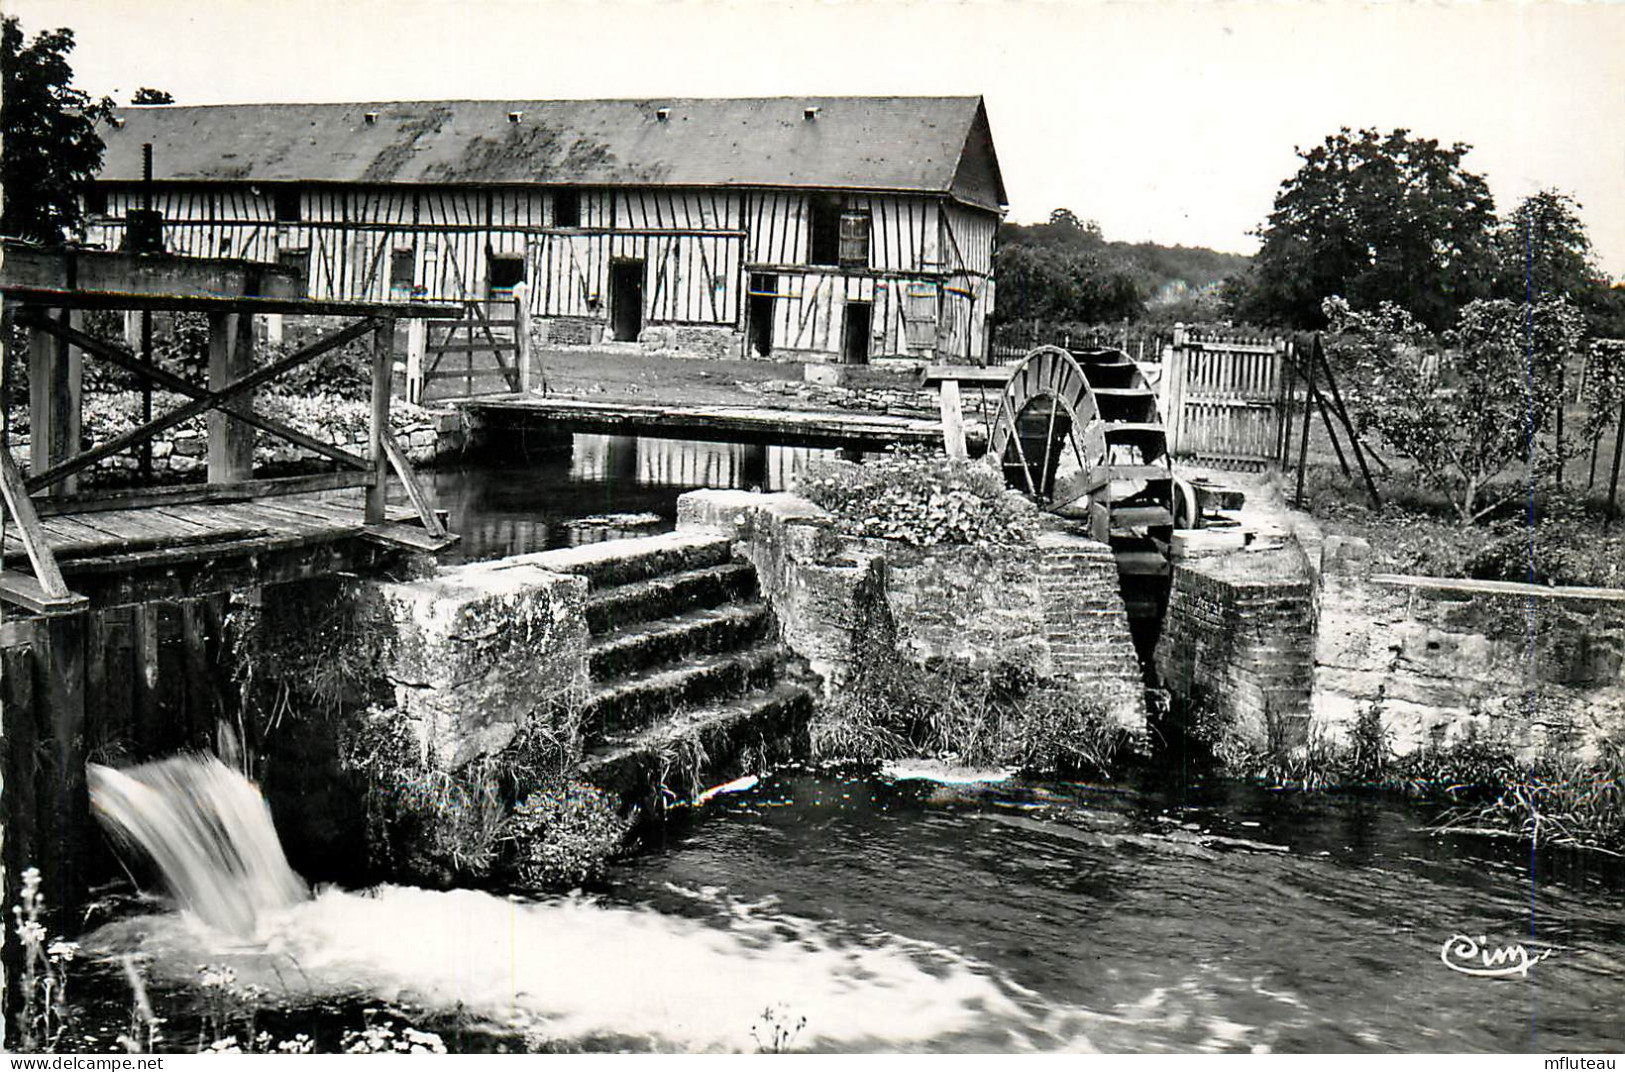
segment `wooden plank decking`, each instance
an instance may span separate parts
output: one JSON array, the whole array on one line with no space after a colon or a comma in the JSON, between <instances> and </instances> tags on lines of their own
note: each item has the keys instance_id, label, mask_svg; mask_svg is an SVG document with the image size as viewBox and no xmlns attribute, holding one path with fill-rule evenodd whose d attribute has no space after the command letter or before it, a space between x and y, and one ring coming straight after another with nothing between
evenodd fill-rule
<instances>
[{"instance_id":1,"label":"wooden plank decking","mask_svg":"<svg viewBox=\"0 0 1625 1072\"><path fill-rule=\"evenodd\" d=\"M143 566L195 558L230 545L234 551L249 540L270 547L291 547L369 535L360 499L343 500L317 494L227 503L176 504L47 516L40 519L49 545L65 574L83 570L91 561L119 556ZM3 560L8 568L27 559L22 543L15 531L6 531ZM386 516L391 528L417 517L411 506L390 507Z\"/></svg>"}]
</instances>

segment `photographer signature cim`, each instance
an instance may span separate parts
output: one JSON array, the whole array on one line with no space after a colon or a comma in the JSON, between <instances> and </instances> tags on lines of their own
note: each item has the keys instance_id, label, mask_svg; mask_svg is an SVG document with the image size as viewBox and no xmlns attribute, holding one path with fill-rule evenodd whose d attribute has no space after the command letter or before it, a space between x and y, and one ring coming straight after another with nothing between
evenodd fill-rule
<instances>
[{"instance_id":1,"label":"photographer signature cim","mask_svg":"<svg viewBox=\"0 0 1625 1072\"><path fill-rule=\"evenodd\" d=\"M1447 968L1462 974L1486 978L1527 977L1532 966L1551 957L1557 950L1553 947L1538 948L1533 952L1520 943L1491 948L1487 935L1474 937L1457 933L1444 942L1440 950L1440 958Z\"/></svg>"}]
</instances>

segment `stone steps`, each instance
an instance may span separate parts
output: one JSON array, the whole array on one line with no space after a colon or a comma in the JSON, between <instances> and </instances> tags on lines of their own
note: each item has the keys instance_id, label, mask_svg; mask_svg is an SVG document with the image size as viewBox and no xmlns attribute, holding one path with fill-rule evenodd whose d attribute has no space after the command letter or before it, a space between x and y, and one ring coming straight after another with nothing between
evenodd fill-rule
<instances>
[{"instance_id":1,"label":"stone steps","mask_svg":"<svg viewBox=\"0 0 1625 1072\"><path fill-rule=\"evenodd\" d=\"M807 724L813 709L812 692L795 683L780 683L747 695L688 710L643 732L613 736L589 751L581 769L584 777L603 788L617 792L625 801L640 801L656 807L693 800L704 788L730 780L742 773L806 755Z\"/></svg>"},{"instance_id":2,"label":"stone steps","mask_svg":"<svg viewBox=\"0 0 1625 1072\"><path fill-rule=\"evenodd\" d=\"M622 586L661 576L726 564L732 560L731 542L725 537L676 533L610 540L524 556L521 561L555 572L586 576L591 590Z\"/></svg>"},{"instance_id":3,"label":"stone steps","mask_svg":"<svg viewBox=\"0 0 1625 1072\"><path fill-rule=\"evenodd\" d=\"M586 609L590 629L595 636L615 628L675 615L696 607L711 607L754 597L758 588L755 572L748 563L729 562L722 564L690 569L589 592Z\"/></svg>"},{"instance_id":4,"label":"stone steps","mask_svg":"<svg viewBox=\"0 0 1625 1072\"><path fill-rule=\"evenodd\" d=\"M683 708L766 687L775 681L785 653L775 642L737 651L727 651L696 658L683 658L642 673L604 683L588 699L583 712L583 729L589 741L600 740L619 732L640 729Z\"/></svg>"},{"instance_id":5,"label":"stone steps","mask_svg":"<svg viewBox=\"0 0 1625 1072\"><path fill-rule=\"evenodd\" d=\"M729 539L716 537L672 534L631 540L615 540L538 556L542 567L588 578L586 609L590 638L586 653L591 690L583 708L581 727L587 754L580 773L589 780L654 814L672 800L686 800L709 784L761 769L764 764L806 755L806 727L814 705L812 691L784 678L788 653L779 643L771 608L760 599L754 567L733 557Z\"/></svg>"},{"instance_id":6,"label":"stone steps","mask_svg":"<svg viewBox=\"0 0 1625 1072\"><path fill-rule=\"evenodd\" d=\"M587 651L589 674L595 682L620 677L685 657L737 650L760 641L767 634L772 623L771 609L764 603L757 601L701 607L666 618L625 625L604 632L590 643Z\"/></svg>"}]
</instances>

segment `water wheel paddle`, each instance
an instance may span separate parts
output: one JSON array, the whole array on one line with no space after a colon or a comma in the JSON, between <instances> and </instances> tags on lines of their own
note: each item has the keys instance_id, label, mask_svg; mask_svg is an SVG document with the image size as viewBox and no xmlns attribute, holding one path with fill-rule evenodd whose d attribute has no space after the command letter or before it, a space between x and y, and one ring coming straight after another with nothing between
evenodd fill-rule
<instances>
[{"instance_id":1,"label":"water wheel paddle","mask_svg":"<svg viewBox=\"0 0 1625 1072\"><path fill-rule=\"evenodd\" d=\"M1113 547L1131 617L1159 617L1170 570L1169 549L1178 504L1188 520L1195 517L1194 494L1179 495L1169 462L1165 429L1158 411L1156 395L1133 360L1117 349L1069 351L1056 346L1040 346L1017 363L1001 396L989 441L989 455L1001 464L1007 483L1052 512L1084 522L1093 537Z\"/></svg>"}]
</instances>

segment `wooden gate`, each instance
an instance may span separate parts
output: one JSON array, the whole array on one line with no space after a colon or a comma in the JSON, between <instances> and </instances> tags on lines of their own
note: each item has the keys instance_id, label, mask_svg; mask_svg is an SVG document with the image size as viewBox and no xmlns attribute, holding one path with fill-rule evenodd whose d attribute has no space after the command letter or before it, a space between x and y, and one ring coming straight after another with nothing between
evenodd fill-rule
<instances>
[{"instance_id":1,"label":"wooden gate","mask_svg":"<svg viewBox=\"0 0 1625 1072\"><path fill-rule=\"evenodd\" d=\"M421 357L414 362L410 344L407 374L408 398L419 403L485 394L528 391L530 349L528 311L522 298L464 302L464 315L458 320L426 322Z\"/></svg>"},{"instance_id":2,"label":"wooden gate","mask_svg":"<svg viewBox=\"0 0 1625 1072\"><path fill-rule=\"evenodd\" d=\"M1280 339L1224 335L1176 328L1172 345L1165 350L1162 395L1170 451L1174 456L1224 468L1261 470L1280 461L1283 444L1282 432L1287 390L1287 341Z\"/></svg>"}]
</instances>

